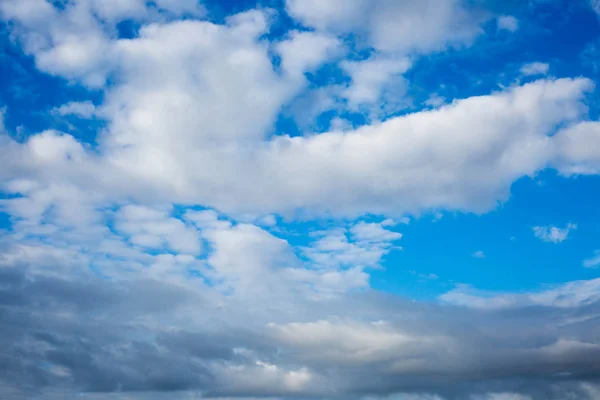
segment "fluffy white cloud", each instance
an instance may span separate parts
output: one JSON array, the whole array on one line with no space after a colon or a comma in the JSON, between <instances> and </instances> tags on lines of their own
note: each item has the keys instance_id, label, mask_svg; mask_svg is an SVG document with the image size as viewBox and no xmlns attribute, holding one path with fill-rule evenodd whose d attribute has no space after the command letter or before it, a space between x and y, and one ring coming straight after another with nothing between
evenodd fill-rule
<instances>
[{"instance_id":1,"label":"fluffy white cloud","mask_svg":"<svg viewBox=\"0 0 600 400\"><path fill-rule=\"evenodd\" d=\"M372 46L382 51L405 52L424 52L441 49L448 45L468 43L482 31L479 26L481 20L475 15L468 12L458 0L447 0L432 2L428 0L418 2L379 0L375 1L357 0L350 2L335 0L316 1L286 0L286 7L291 16L305 24L319 29L341 33L353 31L365 32Z\"/></svg>"},{"instance_id":2,"label":"fluffy white cloud","mask_svg":"<svg viewBox=\"0 0 600 400\"><path fill-rule=\"evenodd\" d=\"M460 100L436 110L416 113L346 132L333 131L311 136L298 137L276 136L266 141L263 136L277 109L277 96L286 96L286 84L274 76L264 50L247 43L242 61L205 70L206 74L223 74L229 67L233 76L238 65L244 69L231 84L195 92L185 73L188 41L180 49L168 41L162 44L173 56L150 61L160 42L176 33L174 40L187 31L206 28L212 35L228 37L249 29L258 29L261 21L249 15L250 21L225 29L208 24L187 22L167 27L152 27L139 40L122 43L131 59L131 83L115 88L102 112L110 117L110 126L101 139L100 154L91 154L71 136L48 132L33 136L22 146L5 138L2 175L8 180L30 176L40 190L51 183L91 189L82 196L117 199L129 196L161 202L204 204L231 213L265 214L303 210L315 214L355 215L367 212L393 214L414 213L437 208L482 212L508 197L510 185L522 176L531 175L550 164L556 164L561 172L593 172L595 157L593 146L579 145L597 132L583 123L549 138L557 125L578 119L585 109L581 101L592 85L587 79L543 80L490 95ZM173 62L182 56L179 73L165 80L163 63ZM214 62L220 65L224 58L216 56L227 49L219 45ZM200 57L211 59L208 50ZM253 104L252 111L243 105Z\"/></svg>"},{"instance_id":3,"label":"fluffy white cloud","mask_svg":"<svg viewBox=\"0 0 600 400\"><path fill-rule=\"evenodd\" d=\"M200 238L195 228L186 225L180 220L169 216L169 210L158 210L142 206L132 205L128 205L120 208L115 218L115 226L118 231L129 236L129 241L133 244L143 247L153 249L161 249L164 245L169 249L178 253L197 255L201 250L201 243Z\"/></svg>"},{"instance_id":4,"label":"fluffy white cloud","mask_svg":"<svg viewBox=\"0 0 600 400\"><path fill-rule=\"evenodd\" d=\"M577 228L576 224L569 223L562 229L558 227L552 226L537 226L532 229L536 237L546 242L560 243L566 240L568 236L571 231Z\"/></svg>"},{"instance_id":5,"label":"fluffy white cloud","mask_svg":"<svg viewBox=\"0 0 600 400\"><path fill-rule=\"evenodd\" d=\"M403 97L405 89L405 82L402 76L411 67L411 63L408 58L394 59L388 59L379 57L375 57L362 61L346 61L342 63L342 67L348 74L352 81L348 88L343 92L343 96L347 99L351 109L357 109L362 105L372 105L379 100L384 90L384 101L397 101Z\"/></svg>"},{"instance_id":6,"label":"fluffy white cloud","mask_svg":"<svg viewBox=\"0 0 600 400\"><path fill-rule=\"evenodd\" d=\"M554 140L556 148L556 159L555 164L561 172L567 175L578 174L597 174L600 170L600 123L587 121L576 124L561 130L557 133Z\"/></svg>"},{"instance_id":7,"label":"fluffy white cloud","mask_svg":"<svg viewBox=\"0 0 600 400\"><path fill-rule=\"evenodd\" d=\"M340 51L341 44L336 38L313 32L305 32L293 31L288 39L277 44L276 48L282 59L281 64L284 71L293 76L309 71L320 65L326 60Z\"/></svg>"},{"instance_id":8,"label":"fluffy white cloud","mask_svg":"<svg viewBox=\"0 0 600 400\"><path fill-rule=\"evenodd\" d=\"M545 63L538 62L534 62L523 65L520 69L521 74L525 76L544 75L548 74L549 68L549 64Z\"/></svg>"},{"instance_id":9,"label":"fluffy white cloud","mask_svg":"<svg viewBox=\"0 0 600 400\"><path fill-rule=\"evenodd\" d=\"M379 118L380 114L388 114L407 107L409 101L405 97L406 83L402 75L410 69L412 64L408 57L417 54L426 54L450 47L465 46L471 44L475 37L483 32L480 25L484 20L481 13L468 10L460 0L424 1L419 2L386 0L354 0L350 1L328 0L320 1L286 0L286 11L294 18L303 24L319 31L343 36L354 34L361 38L359 46L375 49L369 59L361 61L346 61L342 65L351 79L351 84L342 95L353 110L368 111L371 118ZM379 99L384 105L375 104Z\"/></svg>"}]
</instances>

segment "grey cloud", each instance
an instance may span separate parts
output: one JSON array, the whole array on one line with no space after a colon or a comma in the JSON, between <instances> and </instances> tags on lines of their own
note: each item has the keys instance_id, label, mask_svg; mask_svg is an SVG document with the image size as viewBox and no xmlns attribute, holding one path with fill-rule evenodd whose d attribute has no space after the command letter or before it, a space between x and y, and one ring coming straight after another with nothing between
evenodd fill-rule
<instances>
[{"instance_id":1,"label":"grey cloud","mask_svg":"<svg viewBox=\"0 0 600 400\"><path fill-rule=\"evenodd\" d=\"M594 399L582 385L597 382L600 377L600 341L597 334L600 328L600 302L570 309L537 306L493 311L472 310L461 307L414 303L391 296L368 292L322 302L318 309L308 301L299 304L304 321L284 320L270 321L263 315L249 315L247 324L243 319L230 320L208 305L216 299L200 292L165 282L149 281L112 282L96 277L66 279L44 276L33 267L0 269L0 319L2 327L0 362L2 387L25 398L36 398L60 389L64 399L79 393L104 393L119 398L129 393L136 398L180 396L280 396L360 398L368 395L386 396L395 393L433 393L448 399L469 399L471 395L501 392L515 392L537 399L562 399L569 392L581 399ZM184 328L173 324L180 310L195 306L197 316ZM303 377L299 371L310 377L310 385L293 386L293 377ZM288 327L288 337L277 334L276 327ZM241 307L237 312L243 313L243 307L233 302L225 307Z\"/></svg>"}]
</instances>

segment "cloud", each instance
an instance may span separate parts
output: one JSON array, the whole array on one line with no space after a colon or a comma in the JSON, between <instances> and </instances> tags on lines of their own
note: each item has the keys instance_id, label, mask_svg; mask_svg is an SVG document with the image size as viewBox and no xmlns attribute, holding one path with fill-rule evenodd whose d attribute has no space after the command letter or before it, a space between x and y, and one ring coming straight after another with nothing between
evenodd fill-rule
<instances>
[{"instance_id":1,"label":"cloud","mask_svg":"<svg viewBox=\"0 0 600 400\"><path fill-rule=\"evenodd\" d=\"M518 30L519 26L519 22L515 17L511 16L501 16L497 18L497 22L498 30L505 30L510 32L514 32Z\"/></svg>"},{"instance_id":2,"label":"cloud","mask_svg":"<svg viewBox=\"0 0 600 400\"><path fill-rule=\"evenodd\" d=\"M594 11L598 14L600 14L600 1L596 0L589 0L590 4L590 5Z\"/></svg>"},{"instance_id":3,"label":"cloud","mask_svg":"<svg viewBox=\"0 0 600 400\"><path fill-rule=\"evenodd\" d=\"M548 307L569 308L576 308L589 305L594 303L600 299L600 294L596 291L600 285L600 279L593 280L570 282L542 292L534 293L512 294L498 294L473 291L468 287L461 286L441 296L441 300L448 303L474 308L487 310L524 307L535 305L539 305Z\"/></svg>"},{"instance_id":4,"label":"cloud","mask_svg":"<svg viewBox=\"0 0 600 400\"><path fill-rule=\"evenodd\" d=\"M369 47L373 50L368 57L357 60L347 60L341 65L352 81L341 95L353 111L360 110L373 119L405 109L411 103L406 94L406 83L403 74L410 70L416 55L423 55L450 48L458 48L470 45L478 35L483 33L481 25L485 20L482 13L469 9L460 1L454 0L409 2L405 1L381 0L370 1L360 0L343 1L335 0L316 1L288 0L285 3L287 13L293 18L306 26L321 32L345 37L356 35L361 38L359 46Z\"/></svg>"},{"instance_id":5,"label":"cloud","mask_svg":"<svg viewBox=\"0 0 600 400\"><path fill-rule=\"evenodd\" d=\"M514 303L511 308L496 312L492 307L484 314L470 308L417 303L374 293L345 295L341 298L312 299L296 293L293 302L271 300L268 313L260 313L253 295L222 296L214 287L204 285L201 281L159 280L143 275L117 275L109 281L81 268L87 262L73 260L69 266L79 274L48 275L41 264L20 257L0 268L2 283L3 326L7 327L2 336L3 390L17 390L18 396L50 395L58 388L64 388L63 396L78 392L110 396L172 396L174 392L201 393L209 397L268 396L325 396L333 392L351 397L364 393L388 394L402 392L416 399L466 397L499 399L520 396L561 399L565 392L577 393L580 399L593 399L591 392L577 381L594 373L589 367L600 354L600 345L591 333L597 328L597 282L584 282L529 296L547 309L532 309L525 303ZM557 371L570 374L571 380L551 380L548 375ZM261 283L252 276L257 270L236 277ZM58 266L62 261L45 258L48 266ZM518 383L504 378L509 374L519 374ZM505 393L492 389L500 381ZM249 265L240 256L238 269ZM5 252L13 245L3 238ZM28 383L18 389L11 382ZM239 248L244 254L255 245ZM279 252L270 246L259 251ZM370 379L353 379L356 373Z\"/></svg>"},{"instance_id":6,"label":"cloud","mask_svg":"<svg viewBox=\"0 0 600 400\"><path fill-rule=\"evenodd\" d=\"M101 107L111 122L103 137L100 154L89 152L70 135L47 132L33 136L24 144L3 140L3 176L8 180L26 177L37 183L30 196L49 186L48 173L53 170L52 184L87 188L79 194L86 197L151 199L155 202L191 203L217 207L228 213L268 214L304 210L311 214L355 215L367 212L401 215L439 208L454 210L484 212L507 198L511 184L520 177L533 174L553 162L562 172L582 171L584 165L594 166L593 148L579 149L577 140L585 140L595 131L583 129L583 124L547 137L558 125L579 118L584 109L581 99L592 86L586 79L543 80L489 95L460 100L436 110L419 112L346 132L333 131L306 137L276 136L267 140L261 137L278 105L277 95L285 96L286 83L277 79L269 67L265 70L266 54L257 47L255 57L244 58L245 73L237 75L237 84L220 87L219 101L211 100L204 90L190 95L193 85L184 85L186 64L182 60L170 86L161 87L163 69L159 62L173 62L178 56L162 57L156 62L136 60L150 55L157 47L152 33L140 40L141 50L135 50L134 41L123 43L138 69L127 85L115 88L110 102ZM198 28L195 23L181 23L174 26L155 28L167 37L172 34L188 36ZM258 29L254 22L249 26L224 27L223 35L237 35L238 29ZM253 100L253 110L244 110L245 96L252 96L253 90L259 98ZM227 68L210 68L205 72L223 74ZM142 72L146 67L155 79L147 81ZM178 53L177 46L169 46L169 51ZM45 173L32 167L44 165ZM474 141L472 133L476 130L480 133ZM212 58L209 51L201 56ZM557 145L569 139L568 145ZM493 115L485 111L493 108Z\"/></svg>"},{"instance_id":7,"label":"cloud","mask_svg":"<svg viewBox=\"0 0 600 400\"><path fill-rule=\"evenodd\" d=\"M554 226L537 226L533 228L534 235L543 241L547 242L556 243L560 243L566 240L568 236L571 231L577 228L576 224L568 223L566 227L562 229Z\"/></svg>"},{"instance_id":8,"label":"cloud","mask_svg":"<svg viewBox=\"0 0 600 400\"><path fill-rule=\"evenodd\" d=\"M594 256L584 260L583 262L583 266L587 268L595 268L599 266L600 264L600 252L596 251Z\"/></svg>"},{"instance_id":9,"label":"cloud","mask_svg":"<svg viewBox=\"0 0 600 400\"><path fill-rule=\"evenodd\" d=\"M340 42L334 37L313 32L301 32L295 31L290 34L290 38L277 44L277 50L282 59L282 68L289 74L293 76L306 72L317 67L340 51Z\"/></svg>"},{"instance_id":10,"label":"cloud","mask_svg":"<svg viewBox=\"0 0 600 400\"><path fill-rule=\"evenodd\" d=\"M350 85L345 90L342 95L347 99L351 109L357 109L363 105L369 105L379 101L383 91L386 90L385 101L397 101L403 97L405 89L405 83L402 75L410 69L411 63L407 58L397 59L398 60L381 58L372 58L361 61L346 61L342 63L342 67L348 74L352 80Z\"/></svg>"},{"instance_id":11,"label":"cloud","mask_svg":"<svg viewBox=\"0 0 600 400\"><path fill-rule=\"evenodd\" d=\"M479 25L483 21L475 14L468 11L459 1L447 0L435 3L436 7L432 7L433 3L426 1L416 3L381 0L370 2L363 0L353 0L352 5L338 0L308 1L288 0L285 5L289 14L303 23L321 30L339 33L354 31L365 32L374 48L382 51L405 52L426 52L456 45L467 44L482 31Z\"/></svg>"},{"instance_id":12,"label":"cloud","mask_svg":"<svg viewBox=\"0 0 600 400\"><path fill-rule=\"evenodd\" d=\"M95 116L96 112L96 108L94 104L90 101L83 102L70 102L55 108L51 110L51 113L62 116L74 115L83 118L91 118Z\"/></svg>"},{"instance_id":13,"label":"cloud","mask_svg":"<svg viewBox=\"0 0 600 400\"><path fill-rule=\"evenodd\" d=\"M557 133L555 141L556 149L556 159L555 163L561 172L566 175L583 174L581 175L597 174L600 169L600 151L598 151L600 142L600 123L593 121L586 121L580 123L574 124L561 130Z\"/></svg>"},{"instance_id":14,"label":"cloud","mask_svg":"<svg viewBox=\"0 0 600 400\"><path fill-rule=\"evenodd\" d=\"M525 76L547 75L549 69L549 65L545 63L535 62L523 65L520 69L521 74Z\"/></svg>"},{"instance_id":15,"label":"cloud","mask_svg":"<svg viewBox=\"0 0 600 400\"><path fill-rule=\"evenodd\" d=\"M216 19L198 1L83 0L64 3L27 0L0 3L0 12L15 39L40 71L57 76L77 90L92 89L101 102L67 102L49 111L59 116L102 117L105 123L92 144L56 130L43 130L18 140L0 133L0 210L11 221L0 237L0 397L65 399L276 398L347 398L431 400L529 400L597 397L600 295L598 280L575 281L525 293L493 293L461 285L430 302L418 302L371 288L371 273L384 271L384 258L404 244L404 234L425 213L447 211L484 213L509 198L512 183L550 167L563 175L600 173L597 122L587 121L587 97L595 85L587 78L543 79L457 100L429 97L436 109L399 114L409 80L406 75L421 56L472 45L490 14L466 7L464 1L288 1L284 4L295 28L289 32L270 8L253 9ZM325 110L360 112L368 116L362 125L353 126L342 111L332 128L290 135L280 118L285 107L306 108L306 127ZM558 243L575 227L538 227L540 237ZM119 37L119 28L124 20L137 28L132 38ZM337 70L339 81L318 84L324 69ZM497 21L511 31L511 18ZM420 278L435 279L437 275L413 273Z\"/></svg>"},{"instance_id":16,"label":"cloud","mask_svg":"<svg viewBox=\"0 0 600 400\"><path fill-rule=\"evenodd\" d=\"M139 246L151 249L160 249L164 246L169 249L178 253L195 255L201 252L201 243L199 235L193 227L185 225L181 220L170 217L168 211L162 211L156 210L146 207L134 205L129 205L120 208L115 217L115 229L128 236L131 243Z\"/></svg>"},{"instance_id":17,"label":"cloud","mask_svg":"<svg viewBox=\"0 0 600 400\"><path fill-rule=\"evenodd\" d=\"M485 255L483 251L480 250L475 252L472 255L472 257L477 258L485 258Z\"/></svg>"}]
</instances>

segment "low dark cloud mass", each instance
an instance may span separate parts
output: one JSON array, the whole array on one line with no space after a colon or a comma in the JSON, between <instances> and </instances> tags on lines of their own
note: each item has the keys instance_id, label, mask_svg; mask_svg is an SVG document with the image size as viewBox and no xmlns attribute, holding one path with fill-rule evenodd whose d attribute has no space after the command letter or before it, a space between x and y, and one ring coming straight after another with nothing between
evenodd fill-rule
<instances>
[{"instance_id":1,"label":"low dark cloud mass","mask_svg":"<svg viewBox=\"0 0 600 400\"><path fill-rule=\"evenodd\" d=\"M600 380L600 302L569 308L539 305L485 310L449 305L421 304L369 292L314 304L309 299L297 304L295 312L302 315L302 320L268 319L268 315L248 315L227 321L232 314L245 315L244 303L217 297L211 290L149 280L115 282L88 274L77 278L46 275L28 265L0 268L0 320L2 328L0 362L3 398L155 398L160 399L214 397L301 397L350 398L403 396L419 399L598 399Z\"/></svg>"}]
</instances>

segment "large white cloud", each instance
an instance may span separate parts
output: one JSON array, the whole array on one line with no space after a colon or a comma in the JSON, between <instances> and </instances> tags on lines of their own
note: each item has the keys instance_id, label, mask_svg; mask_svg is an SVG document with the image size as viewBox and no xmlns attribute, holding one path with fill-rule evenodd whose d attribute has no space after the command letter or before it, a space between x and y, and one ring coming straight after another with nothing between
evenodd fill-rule
<instances>
[{"instance_id":1,"label":"large white cloud","mask_svg":"<svg viewBox=\"0 0 600 400\"><path fill-rule=\"evenodd\" d=\"M57 179L64 185L95 186L86 196L118 198L129 195L147 199L208 205L232 213L283 213L301 210L310 214L329 213L340 215L355 215L369 212L391 214L415 213L438 208L481 212L508 198L510 185L518 179L554 164L567 174L577 165L594 160L590 149L585 155L571 145L562 145L567 133L550 136L558 125L579 119L585 109L581 101L592 85L587 79L563 79L554 81L541 81L494 94L457 101L438 110L415 113L351 131L334 131L306 137L276 136L267 140L262 138L270 120L264 114L274 113L275 107L272 97L265 100L263 113L235 111L225 97L222 105L214 101L211 109L204 111L213 95L199 91L195 100L189 90L164 88L162 84L124 85L113 92L104 112L111 117L110 127L101 139L103 144L99 155L88 152L70 136L47 133L32 137L23 145L3 141L15 150L4 152L5 179L15 179L25 170L40 181L37 191ZM231 89L231 101L238 95L239 84ZM174 80L187 77L182 71ZM215 107L222 107L223 117Z\"/></svg>"}]
</instances>

